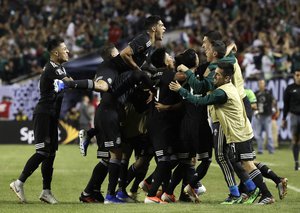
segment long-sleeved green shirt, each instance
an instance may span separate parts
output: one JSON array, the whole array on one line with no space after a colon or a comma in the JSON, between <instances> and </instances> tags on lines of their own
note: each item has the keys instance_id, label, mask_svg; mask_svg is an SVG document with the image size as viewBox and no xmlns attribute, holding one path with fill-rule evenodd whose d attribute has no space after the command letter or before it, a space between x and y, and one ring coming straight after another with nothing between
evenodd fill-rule
<instances>
[{"instance_id":1,"label":"long-sleeved green shirt","mask_svg":"<svg viewBox=\"0 0 300 213\"><path fill-rule=\"evenodd\" d=\"M186 71L187 79L188 84L191 86L196 93L203 93L214 90L215 88L213 82L215 71L219 62L227 62L233 64L237 61L236 60L234 54L230 53L230 54L216 61L210 63L208 67L208 68L210 71L210 72L207 77L206 77L202 80L198 80L195 75L191 70Z\"/></svg>"},{"instance_id":2,"label":"long-sleeved green shirt","mask_svg":"<svg viewBox=\"0 0 300 213\"><path fill-rule=\"evenodd\" d=\"M193 95L187 90L182 87L181 87L179 91L179 94L188 101L196 105L196 106L201 105L209 105L222 104L226 103L227 99L227 96L225 92L221 89L215 89L211 94L207 94L207 95L203 97L199 96L195 96Z\"/></svg>"}]
</instances>

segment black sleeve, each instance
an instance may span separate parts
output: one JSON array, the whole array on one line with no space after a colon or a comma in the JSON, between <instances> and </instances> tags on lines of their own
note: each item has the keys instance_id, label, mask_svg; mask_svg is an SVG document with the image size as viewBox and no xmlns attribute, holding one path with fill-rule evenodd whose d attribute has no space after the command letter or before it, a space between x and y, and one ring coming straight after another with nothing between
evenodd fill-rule
<instances>
[{"instance_id":1,"label":"black sleeve","mask_svg":"<svg viewBox=\"0 0 300 213\"><path fill-rule=\"evenodd\" d=\"M151 42L149 38L150 37L145 34L142 34L138 36L129 43L129 45L131 48L133 52L133 56L134 55L138 53L142 53L143 52L151 46Z\"/></svg>"},{"instance_id":2,"label":"black sleeve","mask_svg":"<svg viewBox=\"0 0 300 213\"><path fill-rule=\"evenodd\" d=\"M53 67L53 69L49 69L46 74L48 75L46 76L50 79L55 80L53 79L58 79L62 80L63 78L67 77L67 75L65 69L62 67Z\"/></svg>"}]
</instances>

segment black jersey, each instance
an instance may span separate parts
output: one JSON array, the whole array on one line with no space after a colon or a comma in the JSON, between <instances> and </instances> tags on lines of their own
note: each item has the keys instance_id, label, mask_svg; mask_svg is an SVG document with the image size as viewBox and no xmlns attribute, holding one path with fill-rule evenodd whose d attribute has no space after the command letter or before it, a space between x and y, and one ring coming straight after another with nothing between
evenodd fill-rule
<instances>
[{"instance_id":1,"label":"black jersey","mask_svg":"<svg viewBox=\"0 0 300 213\"><path fill-rule=\"evenodd\" d=\"M129 41L129 46L130 46L133 52L133 59L138 66L141 67L142 65L146 60L149 55L150 57L150 55L153 50L152 44L150 40L150 37L148 33L144 32L136 37L130 42Z\"/></svg>"},{"instance_id":2,"label":"black jersey","mask_svg":"<svg viewBox=\"0 0 300 213\"><path fill-rule=\"evenodd\" d=\"M151 46L152 44L150 40L150 37L146 32L141 34L136 37L128 44L131 48L133 52L133 56L132 57L135 63L140 67L144 64L144 62L149 60L147 60L154 48ZM114 65L115 69L120 73L128 71L133 69L127 64L126 64L122 58L119 54L111 60Z\"/></svg>"},{"instance_id":3,"label":"black jersey","mask_svg":"<svg viewBox=\"0 0 300 213\"><path fill-rule=\"evenodd\" d=\"M174 80L175 72L172 70L167 70L167 69L159 73L161 74L160 79L160 80L157 86L158 86L157 93L155 97L155 101L165 105L172 105L180 102L181 100L181 96L179 95L180 94L169 89L169 86L170 82Z\"/></svg>"},{"instance_id":4,"label":"black jersey","mask_svg":"<svg viewBox=\"0 0 300 213\"><path fill-rule=\"evenodd\" d=\"M121 68L120 68L119 64L116 64L116 62L115 58L111 59L112 60L102 62L98 67L95 78L95 81L99 80L103 80L104 81L108 84L109 88L110 89L106 92L102 92L101 95L101 104L104 105L110 106L114 105L118 103L123 104L131 93L132 93L133 88L128 88L126 92L120 96L116 97L112 95L117 88L121 86L124 82L128 81L128 80L134 71L128 71L119 73Z\"/></svg>"},{"instance_id":5,"label":"black jersey","mask_svg":"<svg viewBox=\"0 0 300 213\"><path fill-rule=\"evenodd\" d=\"M111 88L113 83L118 75L119 75L118 70L118 66L115 64L113 58L112 60L106 61L104 61L98 66L97 71L95 77L95 81L102 80L106 82L109 86L109 88Z\"/></svg>"},{"instance_id":6,"label":"black jersey","mask_svg":"<svg viewBox=\"0 0 300 213\"><path fill-rule=\"evenodd\" d=\"M294 83L292 84L287 86L284 93L284 99L283 118L287 118L286 117L289 111L290 112L297 115L300 115L300 86Z\"/></svg>"},{"instance_id":7,"label":"black jersey","mask_svg":"<svg viewBox=\"0 0 300 213\"><path fill-rule=\"evenodd\" d=\"M34 111L34 114L40 113L44 113L53 115L58 117L60 113L60 110L63 97L63 92L61 93L56 93L54 90L54 79L58 79L62 80L63 78L67 77L67 74L64 67L51 61L49 61L45 66L41 75L40 80L39 86L40 88L40 98L36 107Z\"/></svg>"}]
</instances>

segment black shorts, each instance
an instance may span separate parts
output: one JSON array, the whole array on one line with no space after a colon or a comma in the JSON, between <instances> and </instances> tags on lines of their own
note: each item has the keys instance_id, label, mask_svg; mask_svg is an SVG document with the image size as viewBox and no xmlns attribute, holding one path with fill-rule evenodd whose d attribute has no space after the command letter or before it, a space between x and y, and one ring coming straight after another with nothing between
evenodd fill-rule
<instances>
[{"instance_id":1,"label":"black shorts","mask_svg":"<svg viewBox=\"0 0 300 213\"><path fill-rule=\"evenodd\" d=\"M193 157L195 157L199 160L201 160L205 158L211 158L212 154L213 141L212 132L207 120L206 121L202 121L189 119L183 119L182 124L181 122L180 139L180 143L177 147L176 151L179 159L185 159Z\"/></svg>"},{"instance_id":2,"label":"black shorts","mask_svg":"<svg viewBox=\"0 0 300 213\"><path fill-rule=\"evenodd\" d=\"M97 154L97 158L106 159L110 159L110 154L108 149L103 146L103 144L98 145L100 144L98 144Z\"/></svg>"},{"instance_id":3,"label":"black shorts","mask_svg":"<svg viewBox=\"0 0 300 213\"><path fill-rule=\"evenodd\" d=\"M36 151L49 153L55 153L58 148L58 118L52 115L44 113L37 113L39 114L34 114L33 121L35 144Z\"/></svg>"},{"instance_id":4,"label":"black shorts","mask_svg":"<svg viewBox=\"0 0 300 213\"><path fill-rule=\"evenodd\" d=\"M240 161L253 161L255 158L254 150L252 144L252 140L254 139L250 139L250 140L244 142L232 143L229 144L230 148L231 154L233 154L235 161L239 162Z\"/></svg>"},{"instance_id":5,"label":"black shorts","mask_svg":"<svg viewBox=\"0 0 300 213\"><path fill-rule=\"evenodd\" d=\"M96 112L94 120L94 125L98 132L99 132L96 137L97 137L97 142L98 146L102 147L109 150L110 149L117 148L121 147L121 137L120 124L120 120L119 109L116 107L111 107L103 106L100 104L97 109Z\"/></svg>"},{"instance_id":6,"label":"black shorts","mask_svg":"<svg viewBox=\"0 0 300 213\"><path fill-rule=\"evenodd\" d=\"M148 126L148 134L156 156L159 157L164 156L171 155L176 144L178 144L179 138L179 136L180 120L176 119L176 116L172 113L168 114L156 112L149 116L148 123L147 128Z\"/></svg>"},{"instance_id":7,"label":"black shorts","mask_svg":"<svg viewBox=\"0 0 300 213\"><path fill-rule=\"evenodd\" d=\"M136 158L137 157L139 157L153 155L153 149L151 144L149 140L149 138L147 134L141 134L141 135L131 138L125 138L124 137L123 142L126 143L134 150Z\"/></svg>"}]
</instances>

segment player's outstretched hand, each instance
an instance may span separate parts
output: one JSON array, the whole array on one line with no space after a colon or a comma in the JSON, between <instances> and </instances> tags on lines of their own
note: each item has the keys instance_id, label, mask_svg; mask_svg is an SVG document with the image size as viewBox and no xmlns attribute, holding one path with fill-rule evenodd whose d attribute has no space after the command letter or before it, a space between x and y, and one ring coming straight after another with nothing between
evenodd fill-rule
<instances>
[{"instance_id":1,"label":"player's outstretched hand","mask_svg":"<svg viewBox=\"0 0 300 213\"><path fill-rule=\"evenodd\" d=\"M179 81L174 82L172 81L169 85L169 89L176 92L180 90L179 89L181 88L181 85L177 82Z\"/></svg>"},{"instance_id":2,"label":"player's outstretched hand","mask_svg":"<svg viewBox=\"0 0 300 213\"><path fill-rule=\"evenodd\" d=\"M54 86L54 91L57 93L63 90L64 88L65 90L65 85L63 81L58 79L55 79L53 84Z\"/></svg>"}]
</instances>

